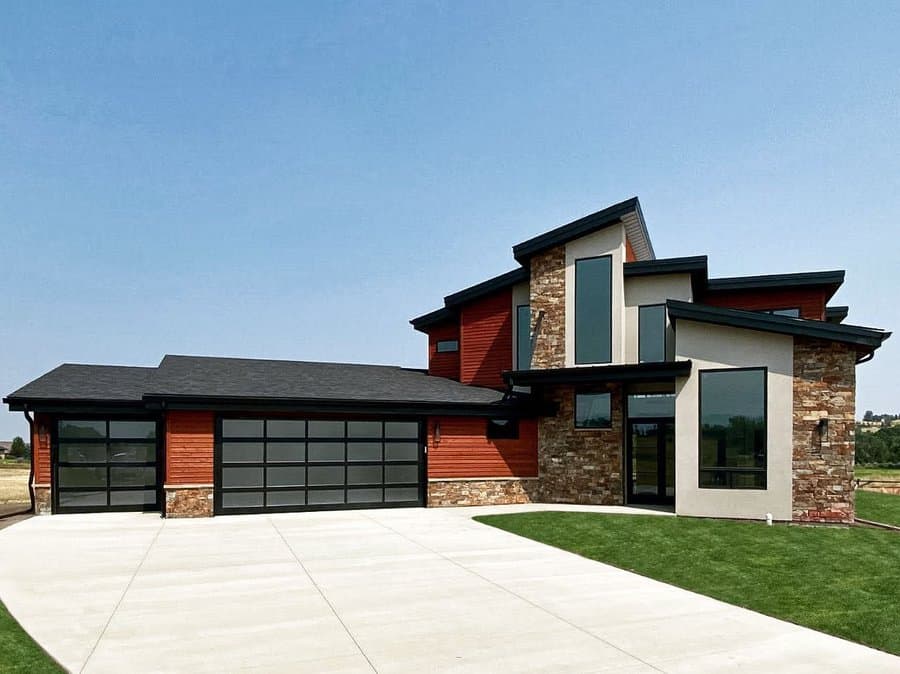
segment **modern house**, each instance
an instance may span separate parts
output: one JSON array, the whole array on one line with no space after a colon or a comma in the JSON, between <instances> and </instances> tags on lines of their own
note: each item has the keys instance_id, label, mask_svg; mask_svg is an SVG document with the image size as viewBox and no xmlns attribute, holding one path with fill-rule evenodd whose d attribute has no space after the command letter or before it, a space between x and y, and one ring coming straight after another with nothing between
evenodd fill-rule
<instances>
[{"instance_id":1,"label":"modern house","mask_svg":"<svg viewBox=\"0 0 900 674\"><path fill-rule=\"evenodd\" d=\"M890 333L843 323L848 309L827 304L845 278L841 271L709 279L706 256L657 259L636 197L513 246L516 269L445 297L443 306L410 322L428 337L428 370L383 366L166 355L157 368L63 364L8 396L5 402L31 419L37 504L40 512L159 510L168 517L324 509L521 503L668 504L682 515L808 521L852 522L854 515L854 458L855 366L871 357Z\"/></svg>"}]
</instances>

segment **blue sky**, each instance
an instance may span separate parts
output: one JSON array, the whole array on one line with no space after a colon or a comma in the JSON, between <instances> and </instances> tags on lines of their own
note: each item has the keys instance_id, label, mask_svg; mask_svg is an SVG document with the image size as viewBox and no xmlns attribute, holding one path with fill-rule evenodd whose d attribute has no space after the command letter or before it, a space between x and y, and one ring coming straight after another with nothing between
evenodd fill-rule
<instances>
[{"instance_id":1,"label":"blue sky","mask_svg":"<svg viewBox=\"0 0 900 674\"><path fill-rule=\"evenodd\" d=\"M852 306L849 322L900 330L898 228L900 209L900 6L896 3L528 3L524 2L306 3L39 3L31 0L0 5L0 244L3 284L0 330L0 394L4 395L61 362L155 365L165 352L425 365L425 338L407 325L408 318L437 307L445 294L512 268L512 244L630 196L639 195L658 256L709 254L711 274L716 276L845 268L848 281L832 302ZM858 410L900 411L900 335L858 370ZM0 412L0 439L27 432L21 415Z\"/></svg>"}]
</instances>

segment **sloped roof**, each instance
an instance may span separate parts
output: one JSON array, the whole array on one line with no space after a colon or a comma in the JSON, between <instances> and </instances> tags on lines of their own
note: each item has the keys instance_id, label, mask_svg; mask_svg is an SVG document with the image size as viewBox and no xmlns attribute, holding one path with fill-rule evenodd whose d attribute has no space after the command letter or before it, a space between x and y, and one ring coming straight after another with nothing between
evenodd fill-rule
<instances>
[{"instance_id":1,"label":"sloped roof","mask_svg":"<svg viewBox=\"0 0 900 674\"><path fill-rule=\"evenodd\" d=\"M432 376L421 370L393 366L258 359L166 355L157 368L72 364L61 365L12 393L4 400L12 406L44 401L141 404L153 400L210 399L244 401L328 401L346 403L407 403L415 405L492 405L503 401L503 394L497 390L464 384L447 378Z\"/></svg>"},{"instance_id":2,"label":"sloped roof","mask_svg":"<svg viewBox=\"0 0 900 674\"><path fill-rule=\"evenodd\" d=\"M154 367L140 367L76 364L63 364L32 381L9 395L7 399L38 400L65 400L127 402L139 402L158 369Z\"/></svg>"},{"instance_id":3,"label":"sloped roof","mask_svg":"<svg viewBox=\"0 0 900 674\"><path fill-rule=\"evenodd\" d=\"M513 247L514 258L523 264L533 256L554 247L620 223L624 224L629 238L639 259L654 259L655 255L637 197L633 197L622 202L618 203L522 242Z\"/></svg>"},{"instance_id":4,"label":"sloped roof","mask_svg":"<svg viewBox=\"0 0 900 674\"><path fill-rule=\"evenodd\" d=\"M668 313L671 319L676 320L681 319L760 331L808 337L851 344L870 352L880 347L883 342L891 336L890 332L866 327L831 323L824 321L789 317L752 311L724 308L669 299L667 303Z\"/></svg>"}]
</instances>

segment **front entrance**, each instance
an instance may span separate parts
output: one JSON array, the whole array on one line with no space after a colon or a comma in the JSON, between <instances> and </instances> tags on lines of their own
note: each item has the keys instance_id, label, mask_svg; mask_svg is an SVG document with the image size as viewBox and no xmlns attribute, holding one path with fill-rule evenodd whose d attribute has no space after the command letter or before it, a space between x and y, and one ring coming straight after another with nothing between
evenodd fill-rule
<instances>
[{"instance_id":1,"label":"front entrance","mask_svg":"<svg viewBox=\"0 0 900 674\"><path fill-rule=\"evenodd\" d=\"M627 463L628 503L665 504L674 504L675 484L675 461L674 418L642 418L629 420L627 431Z\"/></svg>"}]
</instances>

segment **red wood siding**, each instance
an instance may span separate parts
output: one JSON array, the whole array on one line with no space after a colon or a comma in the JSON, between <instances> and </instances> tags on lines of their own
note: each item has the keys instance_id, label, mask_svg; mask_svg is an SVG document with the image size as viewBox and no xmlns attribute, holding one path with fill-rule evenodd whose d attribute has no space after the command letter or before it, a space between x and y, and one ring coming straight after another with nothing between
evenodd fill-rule
<instances>
[{"instance_id":1,"label":"red wood siding","mask_svg":"<svg viewBox=\"0 0 900 674\"><path fill-rule=\"evenodd\" d=\"M45 414L35 414L33 435L31 439L32 453L32 459L34 463L34 484L50 485L51 481L51 426L55 422L53 418Z\"/></svg>"},{"instance_id":2,"label":"red wood siding","mask_svg":"<svg viewBox=\"0 0 900 674\"><path fill-rule=\"evenodd\" d=\"M437 342L441 340L459 340L459 325L455 323L448 323L431 329L428 334L429 343L428 366L428 374L448 378L460 381L460 351L454 352L438 353L436 349Z\"/></svg>"},{"instance_id":3,"label":"red wood siding","mask_svg":"<svg viewBox=\"0 0 900 674\"><path fill-rule=\"evenodd\" d=\"M827 299L827 289L808 288L806 289L788 289L725 291L715 291L707 293L700 301L706 304L727 308L754 310L799 308L801 317L806 319L825 320L825 306Z\"/></svg>"},{"instance_id":4,"label":"red wood siding","mask_svg":"<svg viewBox=\"0 0 900 674\"><path fill-rule=\"evenodd\" d=\"M166 414L166 469L165 484L213 484L213 475L214 417L213 412L171 411Z\"/></svg>"},{"instance_id":5,"label":"red wood siding","mask_svg":"<svg viewBox=\"0 0 900 674\"><path fill-rule=\"evenodd\" d=\"M631 242L626 238L625 246L626 248L626 257L625 262L632 262L637 260L636 256L633 249Z\"/></svg>"},{"instance_id":6,"label":"red wood siding","mask_svg":"<svg viewBox=\"0 0 900 674\"><path fill-rule=\"evenodd\" d=\"M485 297L463 306L460 316L461 339L460 340L461 355L460 379L463 383L498 388L506 388L501 373L512 368L512 292L510 288Z\"/></svg>"},{"instance_id":7,"label":"red wood siding","mask_svg":"<svg viewBox=\"0 0 900 674\"><path fill-rule=\"evenodd\" d=\"M538 473L537 444L537 420L520 420L518 440L491 440L486 437L486 419L463 417L436 417L428 420L428 478L511 477L535 477ZM435 440L435 427L440 423L440 441Z\"/></svg>"}]
</instances>

